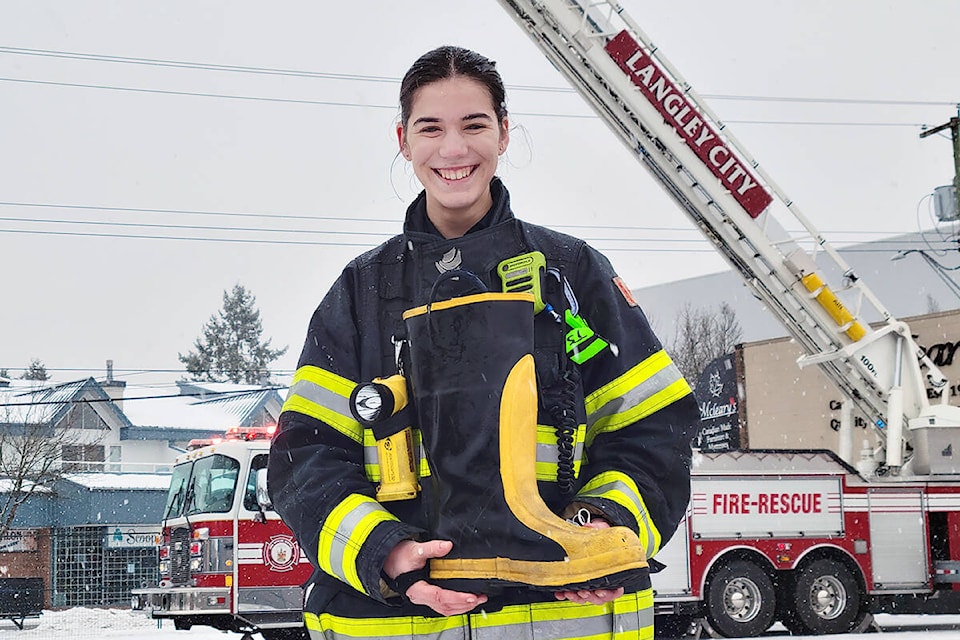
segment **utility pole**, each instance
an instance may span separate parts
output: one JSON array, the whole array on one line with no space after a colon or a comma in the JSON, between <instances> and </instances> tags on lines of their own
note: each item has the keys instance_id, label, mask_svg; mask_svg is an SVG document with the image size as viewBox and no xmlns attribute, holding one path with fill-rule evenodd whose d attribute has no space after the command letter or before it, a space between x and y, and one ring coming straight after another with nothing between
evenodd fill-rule
<instances>
[{"instance_id":1,"label":"utility pole","mask_svg":"<svg viewBox=\"0 0 960 640\"><path fill-rule=\"evenodd\" d=\"M960 117L953 117L946 123L925 131L920 134L920 138L924 138L949 128L952 134L952 139L955 168L955 173L953 182L956 211L960 216ZM960 105L958 105L958 115L960 115Z\"/></svg>"}]
</instances>

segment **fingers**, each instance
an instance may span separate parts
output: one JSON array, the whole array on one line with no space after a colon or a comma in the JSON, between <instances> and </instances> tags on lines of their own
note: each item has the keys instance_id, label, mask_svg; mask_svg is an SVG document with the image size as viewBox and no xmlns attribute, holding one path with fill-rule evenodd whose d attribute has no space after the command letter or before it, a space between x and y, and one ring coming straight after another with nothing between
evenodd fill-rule
<instances>
[{"instance_id":1,"label":"fingers","mask_svg":"<svg viewBox=\"0 0 960 640\"><path fill-rule=\"evenodd\" d=\"M411 585L406 594L408 599L415 604L424 605L444 616L459 615L465 613L486 602L488 596L453 591L444 589L422 580Z\"/></svg>"},{"instance_id":2,"label":"fingers","mask_svg":"<svg viewBox=\"0 0 960 640\"><path fill-rule=\"evenodd\" d=\"M392 578L403 573L422 569L430 558L442 557L452 550L452 542L441 540L433 540L422 543L411 540L403 540L397 544L387 557L384 563L384 572Z\"/></svg>"},{"instance_id":3,"label":"fingers","mask_svg":"<svg viewBox=\"0 0 960 640\"><path fill-rule=\"evenodd\" d=\"M451 551L453 544L451 541L441 540L432 540L418 544L417 554L427 558L437 558L442 557Z\"/></svg>"},{"instance_id":4,"label":"fingers","mask_svg":"<svg viewBox=\"0 0 960 640\"><path fill-rule=\"evenodd\" d=\"M554 593L557 600L568 600L580 604L588 604L601 605L611 601L623 595L624 590L622 587L615 589L581 590L575 591L560 591Z\"/></svg>"}]
</instances>

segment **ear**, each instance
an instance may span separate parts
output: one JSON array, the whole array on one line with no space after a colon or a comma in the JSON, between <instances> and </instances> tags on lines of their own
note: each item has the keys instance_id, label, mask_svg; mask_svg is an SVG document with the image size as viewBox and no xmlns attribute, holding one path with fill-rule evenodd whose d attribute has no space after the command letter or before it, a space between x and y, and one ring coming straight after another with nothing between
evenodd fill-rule
<instances>
[{"instance_id":1,"label":"ear","mask_svg":"<svg viewBox=\"0 0 960 640\"><path fill-rule=\"evenodd\" d=\"M396 128L396 132L400 151L404 158L409 161L411 158L409 148L405 140L404 130L402 125L398 124Z\"/></svg>"},{"instance_id":2,"label":"ear","mask_svg":"<svg viewBox=\"0 0 960 640\"><path fill-rule=\"evenodd\" d=\"M510 138L508 122L505 117L502 122L501 132L500 136L499 145L499 155L502 155L506 150L508 146Z\"/></svg>"}]
</instances>

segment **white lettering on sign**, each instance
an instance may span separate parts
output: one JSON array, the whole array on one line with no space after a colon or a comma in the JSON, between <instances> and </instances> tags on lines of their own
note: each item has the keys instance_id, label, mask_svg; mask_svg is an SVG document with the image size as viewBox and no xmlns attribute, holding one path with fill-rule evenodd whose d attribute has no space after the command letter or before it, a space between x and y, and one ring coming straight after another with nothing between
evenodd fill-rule
<instances>
[{"instance_id":1,"label":"white lettering on sign","mask_svg":"<svg viewBox=\"0 0 960 640\"><path fill-rule=\"evenodd\" d=\"M737 404L735 398L730 398L729 402L723 404L711 401L703 401L699 406L701 420L708 420L718 418L733 416L738 414Z\"/></svg>"},{"instance_id":2,"label":"white lettering on sign","mask_svg":"<svg viewBox=\"0 0 960 640\"><path fill-rule=\"evenodd\" d=\"M650 102L672 126L690 148L753 219L759 216L772 201L772 197L726 145L717 131L701 118L695 107L630 35L627 31L623 31L608 42L605 48L608 53Z\"/></svg>"}]
</instances>

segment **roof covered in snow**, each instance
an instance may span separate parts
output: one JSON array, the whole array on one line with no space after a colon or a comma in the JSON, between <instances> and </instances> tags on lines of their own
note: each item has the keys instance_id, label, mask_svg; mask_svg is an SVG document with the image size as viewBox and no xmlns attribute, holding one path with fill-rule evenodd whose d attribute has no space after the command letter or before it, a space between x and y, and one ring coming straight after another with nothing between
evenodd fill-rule
<instances>
[{"instance_id":1,"label":"roof covered in snow","mask_svg":"<svg viewBox=\"0 0 960 640\"><path fill-rule=\"evenodd\" d=\"M233 426L259 426L264 420L275 421L279 416L286 388L224 383L180 382L163 385L125 385L121 403L113 403L101 384L92 378L61 383L4 379L0 389L0 425L58 423L77 402L89 402L91 407L102 414L108 411L115 419L114 424L139 431L141 438L155 430L191 432L184 437L197 437L197 431L222 432Z\"/></svg>"},{"instance_id":2,"label":"roof covered in snow","mask_svg":"<svg viewBox=\"0 0 960 640\"><path fill-rule=\"evenodd\" d=\"M115 473L78 473L65 475L64 479L91 490L165 490L169 487L170 479L170 474Z\"/></svg>"},{"instance_id":3,"label":"roof covered in snow","mask_svg":"<svg viewBox=\"0 0 960 640\"><path fill-rule=\"evenodd\" d=\"M115 405L109 401L109 396L92 377L68 382L60 383L50 381L6 380L9 384L0 387L0 424L56 424L63 418L73 405L79 402L88 402L99 414L108 413L125 424L126 419Z\"/></svg>"},{"instance_id":4,"label":"roof covered in snow","mask_svg":"<svg viewBox=\"0 0 960 640\"><path fill-rule=\"evenodd\" d=\"M261 410L266 408L276 418L283 400L277 388L246 385L234 385L223 383L177 383L176 385L139 387L130 384L126 387L123 403L123 410L133 427L170 429L222 431L231 426L248 426Z\"/></svg>"}]
</instances>

